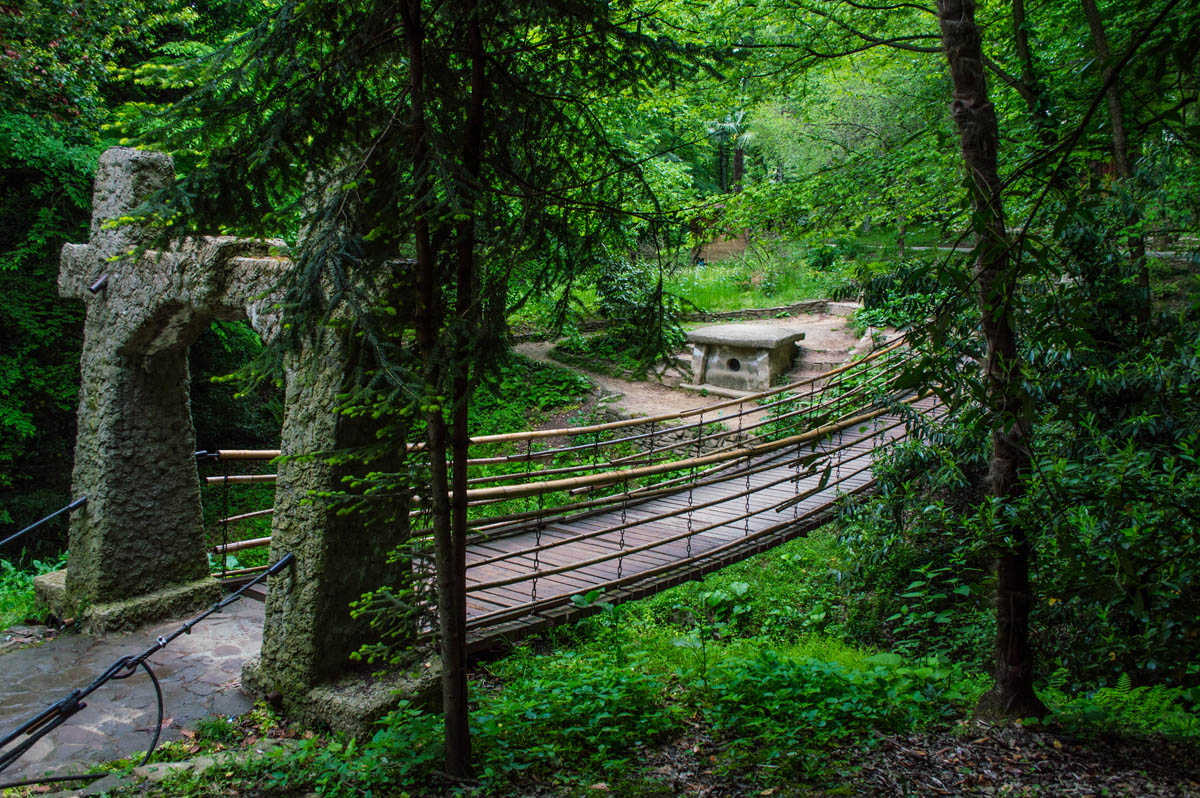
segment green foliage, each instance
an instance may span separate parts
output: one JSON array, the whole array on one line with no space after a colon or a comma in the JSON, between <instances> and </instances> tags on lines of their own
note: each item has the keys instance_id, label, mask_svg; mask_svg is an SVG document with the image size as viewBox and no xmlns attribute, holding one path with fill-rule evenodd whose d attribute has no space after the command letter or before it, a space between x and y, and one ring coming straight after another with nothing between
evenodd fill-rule
<instances>
[{"instance_id":1,"label":"green foliage","mask_svg":"<svg viewBox=\"0 0 1200 798\"><path fill-rule=\"evenodd\" d=\"M923 257L912 257L894 263L871 262L860 265L855 271L855 278L860 287L863 307L855 313L855 323L863 326L886 327L901 329L926 325L933 318L955 317L967 313L973 298L959 286L957 280L947 278L946 271L961 268L958 264L947 265L940 256L934 255Z\"/></svg>"},{"instance_id":2,"label":"green foliage","mask_svg":"<svg viewBox=\"0 0 1200 798\"><path fill-rule=\"evenodd\" d=\"M1044 692L1047 703L1054 713L1053 719L1068 728L1084 734L1105 733L1131 733L1149 735L1163 735L1173 738L1200 738L1200 692L1195 688L1188 689L1157 684L1134 687L1128 674L1122 672L1113 686L1101 688L1093 692L1073 695L1063 689L1068 677L1065 671L1060 671L1050 679L1050 685Z\"/></svg>"},{"instance_id":3,"label":"green foliage","mask_svg":"<svg viewBox=\"0 0 1200 798\"><path fill-rule=\"evenodd\" d=\"M908 665L896 654L881 654L867 659L867 668L857 669L813 658L788 658L766 648L750 658L728 659L709 671L708 684L712 701L706 712L715 729L731 742L731 754L742 768L747 762L809 776L828 772L831 765L824 753L825 748L850 739L859 739L873 731L908 731L954 714L969 697L957 686L962 673L935 660Z\"/></svg>"},{"instance_id":4,"label":"green foliage","mask_svg":"<svg viewBox=\"0 0 1200 798\"><path fill-rule=\"evenodd\" d=\"M1010 524L1024 525L1038 550L1033 577L1040 597L1034 609L1033 636L1043 662L1067 672L1074 684L1106 684L1123 672L1140 680L1187 684L1200 611L1194 587L1200 575L1194 520L1200 508L1200 483L1196 480L1200 416L1200 327L1163 319L1158 338L1118 354L1052 341L1033 347L1026 375L1040 418L1033 441L1034 462L1024 495L1007 514L983 498L988 430L969 412L940 431L925 430L920 440L895 448L877 471L881 483L877 496L854 509L841 537L853 553L853 566L846 570L846 590L856 597L852 616L864 642L915 652L938 652L982 665L990 655L990 561Z\"/></svg>"},{"instance_id":5,"label":"green foliage","mask_svg":"<svg viewBox=\"0 0 1200 798\"><path fill-rule=\"evenodd\" d=\"M623 324L596 334L585 336L572 329L551 351L551 356L558 360L595 372L632 380L645 379L649 368L657 357L646 349L636 328L630 324ZM667 351L674 351L684 344L684 334L681 328L675 328L666 337ZM648 356L652 359L648 362L644 356Z\"/></svg>"},{"instance_id":6,"label":"green foliage","mask_svg":"<svg viewBox=\"0 0 1200 798\"><path fill-rule=\"evenodd\" d=\"M244 772L255 777L261 788L272 790L311 789L324 796L396 795L403 789L412 789L428 783L442 755L438 735L441 723L437 716L414 708L405 703L381 720L379 729L369 741L360 745L352 739L325 740L320 738L308 738L292 749L276 749L265 761L249 761Z\"/></svg>"},{"instance_id":7,"label":"green foliage","mask_svg":"<svg viewBox=\"0 0 1200 798\"><path fill-rule=\"evenodd\" d=\"M237 730L229 718L218 716L210 716L196 721L193 726L196 740L200 742L219 743L230 743L236 738Z\"/></svg>"},{"instance_id":8,"label":"green foliage","mask_svg":"<svg viewBox=\"0 0 1200 798\"><path fill-rule=\"evenodd\" d=\"M842 261L832 261L827 268L814 268L805 262L804 248L797 244L763 242L754 244L745 254L716 262L680 267L669 278L666 284L668 290L703 310L712 312L781 305L810 299L831 298L851 274L851 268Z\"/></svg>"},{"instance_id":9,"label":"green foliage","mask_svg":"<svg viewBox=\"0 0 1200 798\"><path fill-rule=\"evenodd\" d=\"M72 142L54 133L46 124L10 113L0 113L0 296L0 335L7 343L0 351L0 524L30 522L66 504L78 376L82 308L56 297L57 250L65 240L86 238L86 223L96 151L89 143ZM61 525L38 532L41 539L65 538Z\"/></svg>"},{"instance_id":10,"label":"green foliage","mask_svg":"<svg viewBox=\"0 0 1200 798\"><path fill-rule=\"evenodd\" d=\"M550 411L562 412L578 405L591 391L592 385L586 378L572 371L536 361L514 354L500 362L495 380L476 393L470 409L472 434L485 434L526 429L540 424Z\"/></svg>"},{"instance_id":11,"label":"green foliage","mask_svg":"<svg viewBox=\"0 0 1200 798\"><path fill-rule=\"evenodd\" d=\"M505 688L480 699L473 723L484 780L531 769L546 771L576 762L605 771L617 772L630 766L633 750L650 743L675 726L674 714L662 702L665 685L659 676L644 673L636 656L624 666L584 656L565 654L534 662L524 677L508 684Z\"/></svg>"},{"instance_id":12,"label":"green foliage","mask_svg":"<svg viewBox=\"0 0 1200 798\"><path fill-rule=\"evenodd\" d=\"M66 564L67 556L65 553L51 561L33 560L28 568L22 570L8 560L0 558L0 632L12 625L29 621L41 621L44 611L35 601L33 590L33 581L36 576L62 569Z\"/></svg>"},{"instance_id":13,"label":"green foliage","mask_svg":"<svg viewBox=\"0 0 1200 798\"><path fill-rule=\"evenodd\" d=\"M566 765L617 773L631 766L630 754L675 727L674 713L660 702L665 684L656 676L639 673L636 662L622 668L570 654L524 661L526 672L501 690L481 692L472 720L479 779L485 794L505 794L507 784L543 777ZM436 715L405 704L380 721L379 728L369 741L307 739L297 747L248 763L243 773L265 789L311 789L322 795L393 795L408 790L425 795L435 778L441 758L441 719Z\"/></svg>"},{"instance_id":14,"label":"green foliage","mask_svg":"<svg viewBox=\"0 0 1200 798\"><path fill-rule=\"evenodd\" d=\"M261 383L245 395L239 392L236 382L230 377L256 358L263 347L260 339L247 322L214 321L189 349L189 366L192 382L191 388L192 418L196 433L196 445L198 450L278 448L283 420L283 399L281 390L270 383Z\"/></svg>"}]
</instances>

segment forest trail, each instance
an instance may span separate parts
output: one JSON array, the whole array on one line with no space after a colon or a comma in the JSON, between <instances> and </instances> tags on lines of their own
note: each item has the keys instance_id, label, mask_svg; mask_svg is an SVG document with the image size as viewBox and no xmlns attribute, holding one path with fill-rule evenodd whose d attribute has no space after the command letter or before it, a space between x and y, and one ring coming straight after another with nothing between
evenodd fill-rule
<instances>
[{"instance_id":1,"label":"forest trail","mask_svg":"<svg viewBox=\"0 0 1200 798\"><path fill-rule=\"evenodd\" d=\"M725 397L680 390L677 386L688 378L682 369L671 368L662 379L626 380L561 362L550 356L555 342L522 342L513 347L516 352L533 360L576 371L584 375L595 384L600 397L616 397L610 403L624 418L685 411L697 407L715 404L724 401ZM870 351L870 339L855 335L844 315L820 313L740 322L728 322L732 324L747 323L785 327L797 327L805 331L807 337L800 343L801 353L794 365L783 377L790 382L841 365L854 354ZM675 354L684 362L690 362L690 350L684 349ZM753 421L761 420L764 414L756 413L746 417Z\"/></svg>"}]
</instances>

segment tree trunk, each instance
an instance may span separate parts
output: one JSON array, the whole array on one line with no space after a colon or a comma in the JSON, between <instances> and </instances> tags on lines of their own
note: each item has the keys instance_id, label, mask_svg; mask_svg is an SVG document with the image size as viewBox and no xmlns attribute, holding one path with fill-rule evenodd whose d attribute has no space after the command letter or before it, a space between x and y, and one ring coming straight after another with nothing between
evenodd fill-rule
<instances>
[{"instance_id":1,"label":"tree trunk","mask_svg":"<svg viewBox=\"0 0 1200 798\"><path fill-rule=\"evenodd\" d=\"M469 332L478 328L476 295L475 230L477 210L478 181L481 171L485 84L483 43L476 2L469 2L466 11L471 76L470 95L463 147L463 178L459 189L466 218L459 223L457 233L456 313L458 324L455 347L453 451L452 552L449 563L451 595L447 596L454 621L443 632L443 673L454 682L445 686L444 695L456 703L445 705L447 773L463 779L471 773L466 648L466 566L465 557L468 513L469 403L472 392L470 366L472 341Z\"/></svg>"},{"instance_id":2,"label":"tree trunk","mask_svg":"<svg viewBox=\"0 0 1200 798\"><path fill-rule=\"evenodd\" d=\"M447 456L447 427L444 411L428 396L433 408L425 412L430 469L431 511L437 573L437 594L442 662L442 694L445 729L445 761L447 774L456 778L468 778L470 758L465 650L465 570L457 565L463 554L455 544ZM443 320L442 297L437 266L437 248L433 244L430 226L432 189L429 183L429 150L425 112L424 32L420 0L409 0L400 11L409 49L409 62L413 171L418 183L418 205L413 224L416 270L417 303L414 314L416 341L423 363L426 390L436 395L442 383L442 369L438 352L438 339Z\"/></svg>"},{"instance_id":3,"label":"tree trunk","mask_svg":"<svg viewBox=\"0 0 1200 798\"><path fill-rule=\"evenodd\" d=\"M1012 0L1012 21L1014 46L1020 65L1021 72L1018 91L1025 101L1042 147L1052 147L1056 142L1056 138L1048 111L1044 87L1037 78L1033 63L1026 23L1024 0Z\"/></svg>"},{"instance_id":4,"label":"tree trunk","mask_svg":"<svg viewBox=\"0 0 1200 798\"><path fill-rule=\"evenodd\" d=\"M745 168L745 150L741 147L735 144L733 153L732 172L732 191L735 193L741 192Z\"/></svg>"},{"instance_id":5,"label":"tree trunk","mask_svg":"<svg viewBox=\"0 0 1200 798\"><path fill-rule=\"evenodd\" d=\"M1081 0L1084 12L1092 37L1096 54L1102 65L1102 82L1107 86L1106 96L1110 119L1111 139L1115 169L1119 178L1123 180L1130 180L1133 175L1129 154L1129 142L1121 103L1119 80L1113 79L1115 66L1112 62L1110 49L1103 23L1095 0ZM1135 318L1140 329L1144 331L1151 317L1151 292L1144 237L1136 230L1142 220L1135 204L1130 203L1127 223L1134 231L1127 240L1132 259L1138 295L1134 306Z\"/></svg>"},{"instance_id":6,"label":"tree trunk","mask_svg":"<svg viewBox=\"0 0 1200 798\"><path fill-rule=\"evenodd\" d=\"M719 143L717 147L718 186L720 193L726 193L729 188L729 183L727 175L728 169L727 145L723 143Z\"/></svg>"},{"instance_id":7,"label":"tree trunk","mask_svg":"<svg viewBox=\"0 0 1200 798\"><path fill-rule=\"evenodd\" d=\"M938 11L943 49L946 54L954 88L953 117L960 132L961 154L971 179L971 198L979 236L975 269L983 332L987 347L984 374L987 408L992 428L989 476L991 496L1002 505L1018 498L1024 489L1023 473L1028 467L1028 439L1031 427L1029 401L1023 389L1012 311L1016 277L1009 255L997 161L999 135L995 110L988 96L979 29L974 19L975 0L938 0ZM995 666L996 684L979 709L1017 717L1046 714L1033 689L1033 654L1027 631L1032 598L1029 579L1030 547L1026 530L1018 526L1004 529L1011 542L998 558L996 606L998 627Z\"/></svg>"}]
</instances>

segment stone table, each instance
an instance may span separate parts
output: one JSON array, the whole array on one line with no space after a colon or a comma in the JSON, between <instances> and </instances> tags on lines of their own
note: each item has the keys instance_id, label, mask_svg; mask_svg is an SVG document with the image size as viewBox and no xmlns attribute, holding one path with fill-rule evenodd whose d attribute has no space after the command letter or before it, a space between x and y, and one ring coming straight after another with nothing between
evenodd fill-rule
<instances>
[{"instance_id":1,"label":"stone table","mask_svg":"<svg viewBox=\"0 0 1200 798\"><path fill-rule=\"evenodd\" d=\"M707 325L691 331L686 339L692 348L692 370L695 384L685 387L729 390L733 392L754 392L768 390L777 377L789 369L796 354L797 342L805 338L805 333L798 328L756 323Z\"/></svg>"}]
</instances>

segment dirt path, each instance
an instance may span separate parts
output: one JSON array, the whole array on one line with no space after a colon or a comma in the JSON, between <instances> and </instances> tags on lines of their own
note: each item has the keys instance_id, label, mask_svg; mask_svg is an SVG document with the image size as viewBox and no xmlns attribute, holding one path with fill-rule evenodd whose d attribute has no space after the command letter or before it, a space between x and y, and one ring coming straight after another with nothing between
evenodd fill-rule
<instances>
[{"instance_id":1,"label":"dirt path","mask_svg":"<svg viewBox=\"0 0 1200 798\"><path fill-rule=\"evenodd\" d=\"M526 357L584 373L596 386L599 397L617 397L610 402L626 416L644 416L679 412L726 401L725 397L709 395L678 388L679 383L688 379L688 375L678 370L670 370L661 381L654 379L639 381L626 380L566 365L550 357L553 342L527 342L516 345L515 350ZM801 355L786 376L790 382L833 368L843 363L854 353L870 349L870 341L857 337L849 327L846 317L830 314L810 315L729 323L734 324L745 323L802 329L806 336L801 345ZM737 411L737 406L715 412L714 421ZM677 353L685 362L690 361L690 350ZM765 413L758 412L747 415L750 420L760 419Z\"/></svg>"}]
</instances>

